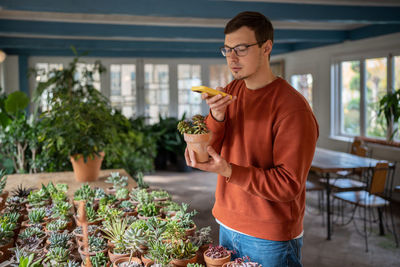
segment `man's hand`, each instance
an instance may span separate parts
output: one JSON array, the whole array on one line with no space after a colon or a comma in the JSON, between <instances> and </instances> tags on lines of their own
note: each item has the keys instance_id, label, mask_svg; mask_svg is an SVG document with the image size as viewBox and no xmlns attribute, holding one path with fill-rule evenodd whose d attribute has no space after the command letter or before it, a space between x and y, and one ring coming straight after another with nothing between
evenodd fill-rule
<instances>
[{"instance_id":1,"label":"man's hand","mask_svg":"<svg viewBox=\"0 0 400 267\"><path fill-rule=\"evenodd\" d=\"M211 146L208 146L207 149L208 152L211 157L208 162L204 163L200 163L196 162L195 156L193 151L189 151L187 147L185 151L185 156L186 164L191 167L210 172L213 172L221 175L225 177L230 177L232 173L232 168L230 164L218 154L217 153Z\"/></svg>"},{"instance_id":2,"label":"man's hand","mask_svg":"<svg viewBox=\"0 0 400 267\"><path fill-rule=\"evenodd\" d=\"M223 96L219 94L215 96L211 97L209 97L207 93L203 93L202 95L202 99L207 101L206 102L209 106L211 110L212 116L218 121L223 121L225 117L225 114L227 106L237 99L236 95L235 97L234 95L232 99L228 96L223 97ZM222 87L217 87L216 89L220 91L224 91Z\"/></svg>"}]
</instances>

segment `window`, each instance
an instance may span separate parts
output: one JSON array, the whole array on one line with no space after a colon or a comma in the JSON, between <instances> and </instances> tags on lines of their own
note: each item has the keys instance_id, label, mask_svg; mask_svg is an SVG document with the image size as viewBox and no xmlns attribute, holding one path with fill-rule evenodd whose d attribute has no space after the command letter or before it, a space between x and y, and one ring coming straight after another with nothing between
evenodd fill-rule
<instances>
[{"instance_id":1,"label":"window","mask_svg":"<svg viewBox=\"0 0 400 267\"><path fill-rule=\"evenodd\" d=\"M62 70L63 68L63 64L51 63L37 63L35 66L36 74L36 78L35 76L36 83L42 82L46 82L49 77L48 78L46 74L44 74L51 70ZM48 98L50 97L49 92L49 90L45 90L42 94L39 103L39 109L41 112L49 110L49 108L47 104Z\"/></svg>"},{"instance_id":2,"label":"window","mask_svg":"<svg viewBox=\"0 0 400 267\"><path fill-rule=\"evenodd\" d=\"M121 110L122 114L129 118L133 116L137 113L136 106L136 66L133 64L110 64L110 73L111 93L110 97L111 105L115 108Z\"/></svg>"},{"instance_id":3,"label":"window","mask_svg":"<svg viewBox=\"0 0 400 267\"><path fill-rule=\"evenodd\" d=\"M378 116L379 101L388 91L396 88L400 88L400 56L396 56L392 58L388 57L380 57L368 58L350 61L342 61L335 65L335 78L337 91L336 96L337 105L334 105L336 112L335 121L337 121L335 128L335 134L345 136L355 136L360 135L375 138L385 139L387 134L387 128L384 116ZM399 140L399 133L397 133L394 139ZM388 64L388 59L392 59L393 64ZM393 77L389 81L388 77Z\"/></svg>"},{"instance_id":4,"label":"window","mask_svg":"<svg viewBox=\"0 0 400 267\"><path fill-rule=\"evenodd\" d=\"M197 86L201 85L201 65L178 64L178 117L181 118L185 112L186 114L186 118L189 118L197 114L201 114L201 102L202 104L201 94L191 92L191 86Z\"/></svg>"},{"instance_id":5,"label":"window","mask_svg":"<svg viewBox=\"0 0 400 267\"><path fill-rule=\"evenodd\" d=\"M342 105L341 114L341 132L347 135L360 135L360 61L348 61L341 63L341 83L340 85L342 89L341 92L341 101Z\"/></svg>"},{"instance_id":6,"label":"window","mask_svg":"<svg viewBox=\"0 0 400 267\"><path fill-rule=\"evenodd\" d=\"M291 82L292 86L304 96L312 108L312 92L313 78L311 74L302 74L300 75L295 75L291 76Z\"/></svg>"},{"instance_id":7,"label":"window","mask_svg":"<svg viewBox=\"0 0 400 267\"><path fill-rule=\"evenodd\" d=\"M169 69L167 64L144 64L145 79L144 83L145 87L145 116L149 117L148 122L152 124L159 122L159 115L164 116L168 116L169 114L168 110L169 102Z\"/></svg>"},{"instance_id":8,"label":"window","mask_svg":"<svg viewBox=\"0 0 400 267\"><path fill-rule=\"evenodd\" d=\"M225 87L231 80L232 82L233 77L227 65L225 64L218 64L214 65L210 65L209 68L210 77L209 75L210 85L210 87L214 89L217 87Z\"/></svg>"},{"instance_id":9,"label":"window","mask_svg":"<svg viewBox=\"0 0 400 267\"><path fill-rule=\"evenodd\" d=\"M95 65L93 64L78 63L77 66L77 71L75 74L75 80L79 80L82 75L82 72L86 69L89 71L93 71ZM94 79L93 87L100 91L101 90L100 73L97 71L93 73L93 81Z\"/></svg>"},{"instance_id":10,"label":"window","mask_svg":"<svg viewBox=\"0 0 400 267\"><path fill-rule=\"evenodd\" d=\"M378 104L379 100L387 93L387 67L386 58L375 58L371 59L367 59L365 62L366 74L366 106L366 135L372 137L379 137L384 138L386 135L386 122L382 116L378 118Z\"/></svg>"}]
</instances>

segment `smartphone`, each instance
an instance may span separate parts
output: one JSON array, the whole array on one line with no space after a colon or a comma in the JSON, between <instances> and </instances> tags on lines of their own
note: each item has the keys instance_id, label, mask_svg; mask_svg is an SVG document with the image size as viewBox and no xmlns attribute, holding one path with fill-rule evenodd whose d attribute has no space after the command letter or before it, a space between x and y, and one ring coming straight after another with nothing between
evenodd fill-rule
<instances>
[{"instance_id":1,"label":"smartphone","mask_svg":"<svg viewBox=\"0 0 400 267\"><path fill-rule=\"evenodd\" d=\"M232 99L232 95L228 94L224 92L220 91L204 86L193 86L191 89L192 91L200 93L206 93L210 96L214 96L219 94L223 96L223 97L228 96Z\"/></svg>"}]
</instances>

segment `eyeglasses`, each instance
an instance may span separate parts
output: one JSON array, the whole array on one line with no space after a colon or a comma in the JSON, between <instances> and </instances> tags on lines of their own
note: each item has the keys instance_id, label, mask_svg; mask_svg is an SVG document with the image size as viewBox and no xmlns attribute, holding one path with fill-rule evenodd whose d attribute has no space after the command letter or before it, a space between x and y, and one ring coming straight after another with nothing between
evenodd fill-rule
<instances>
[{"instance_id":1,"label":"eyeglasses","mask_svg":"<svg viewBox=\"0 0 400 267\"><path fill-rule=\"evenodd\" d=\"M230 56L232 51L234 51L236 55L240 57L242 56L246 56L248 53L248 48L252 46L260 44L265 42L266 41L261 41L256 43L247 45L241 44L234 47L224 46L219 49L224 57Z\"/></svg>"}]
</instances>

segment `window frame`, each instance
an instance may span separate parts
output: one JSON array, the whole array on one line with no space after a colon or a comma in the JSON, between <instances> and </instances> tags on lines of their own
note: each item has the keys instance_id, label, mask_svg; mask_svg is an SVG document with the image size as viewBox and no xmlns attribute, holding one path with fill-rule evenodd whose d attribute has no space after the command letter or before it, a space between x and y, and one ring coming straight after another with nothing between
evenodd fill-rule
<instances>
[{"instance_id":1,"label":"window frame","mask_svg":"<svg viewBox=\"0 0 400 267\"><path fill-rule=\"evenodd\" d=\"M342 103L342 90L341 86L342 82L342 78L341 63L349 61L360 61L360 132L360 136L366 136L367 127L367 123L366 119L367 111L366 95L367 91L366 84L366 60L378 58L386 58L387 66L386 72L387 78L386 91L395 90L394 85L395 80L394 69L394 57L400 56L400 49L392 49L388 50L370 51L362 53L354 53L351 55L343 55L335 57L331 61L331 107L330 111L331 117L331 126L330 135L335 138L352 138L356 135L347 134L343 132L341 127L343 119L342 110L343 110ZM383 140L387 138L371 137L372 138L381 139Z\"/></svg>"}]
</instances>

